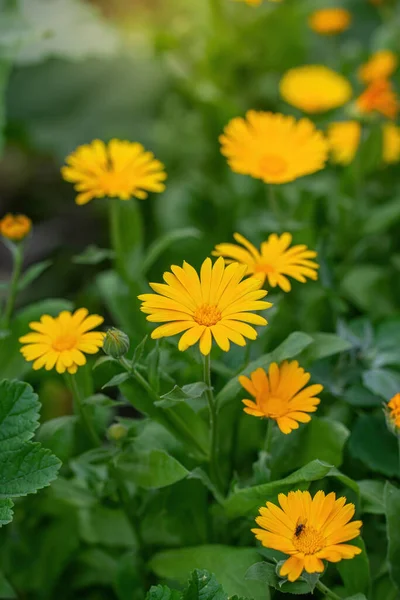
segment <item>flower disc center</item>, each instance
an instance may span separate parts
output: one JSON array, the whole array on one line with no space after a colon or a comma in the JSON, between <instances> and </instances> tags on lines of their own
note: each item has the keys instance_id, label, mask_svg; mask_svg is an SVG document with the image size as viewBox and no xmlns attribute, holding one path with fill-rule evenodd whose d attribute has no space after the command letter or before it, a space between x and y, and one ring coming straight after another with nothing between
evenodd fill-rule
<instances>
[{"instance_id":1,"label":"flower disc center","mask_svg":"<svg viewBox=\"0 0 400 600\"><path fill-rule=\"evenodd\" d=\"M302 530L297 536L295 531L293 536L292 541L296 549L300 552L302 552L307 555L311 555L316 553L322 549L325 545L325 540L321 533L316 529L305 524Z\"/></svg>"},{"instance_id":2,"label":"flower disc center","mask_svg":"<svg viewBox=\"0 0 400 600\"><path fill-rule=\"evenodd\" d=\"M214 325L221 320L221 313L217 306L208 304L204 304L197 308L193 316L194 320L200 325L209 327Z\"/></svg>"},{"instance_id":3,"label":"flower disc center","mask_svg":"<svg viewBox=\"0 0 400 600\"><path fill-rule=\"evenodd\" d=\"M70 350L75 347L76 343L76 336L68 334L65 334L60 336L56 338L52 345L54 350L60 352L68 350Z\"/></svg>"},{"instance_id":4,"label":"flower disc center","mask_svg":"<svg viewBox=\"0 0 400 600\"><path fill-rule=\"evenodd\" d=\"M281 156L269 154L263 156L260 161L259 165L262 174L268 176L277 176L283 174L287 169L287 162Z\"/></svg>"},{"instance_id":5,"label":"flower disc center","mask_svg":"<svg viewBox=\"0 0 400 600\"><path fill-rule=\"evenodd\" d=\"M276 270L272 265L265 263L258 263L255 267L255 268L254 272L257 273L266 273L266 274L275 272Z\"/></svg>"}]
</instances>

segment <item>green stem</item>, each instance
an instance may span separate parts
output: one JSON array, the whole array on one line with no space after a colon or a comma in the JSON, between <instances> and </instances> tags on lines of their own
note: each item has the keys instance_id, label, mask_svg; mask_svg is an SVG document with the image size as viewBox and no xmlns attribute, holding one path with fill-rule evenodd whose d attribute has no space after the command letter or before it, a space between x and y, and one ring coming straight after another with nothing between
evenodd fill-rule
<instances>
[{"instance_id":1,"label":"green stem","mask_svg":"<svg viewBox=\"0 0 400 600\"><path fill-rule=\"evenodd\" d=\"M274 420L268 417L267 422L267 430L265 439L264 450L267 453L268 457L268 461L270 457L271 444L272 444L274 429Z\"/></svg>"},{"instance_id":2,"label":"green stem","mask_svg":"<svg viewBox=\"0 0 400 600\"><path fill-rule=\"evenodd\" d=\"M18 290L18 284L22 269L23 259L23 243L17 243L14 248L15 248L12 253L13 259L13 268L8 297L7 299L3 317L2 321L2 325L4 329L8 328L13 311Z\"/></svg>"},{"instance_id":3,"label":"green stem","mask_svg":"<svg viewBox=\"0 0 400 600\"><path fill-rule=\"evenodd\" d=\"M342 598L333 592L326 586L320 581L319 580L316 584L317 589L323 593L327 598L330 598L334 600L342 600Z\"/></svg>"},{"instance_id":4,"label":"green stem","mask_svg":"<svg viewBox=\"0 0 400 600\"><path fill-rule=\"evenodd\" d=\"M212 389L211 382L211 365L210 354L204 356L203 370L204 380L207 387L206 396L208 402L209 408L210 434L210 475L218 490L221 491L223 487L219 471L218 464L219 445L218 436L218 410Z\"/></svg>"},{"instance_id":5,"label":"green stem","mask_svg":"<svg viewBox=\"0 0 400 600\"><path fill-rule=\"evenodd\" d=\"M279 224L281 220L280 217L280 212L278 204L276 197L276 189L274 184L267 184L268 199L269 201L270 209L273 214L278 222Z\"/></svg>"},{"instance_id":6,"label":"green stem","mask_svg":"<svg viewBox=\"0 0 400 600\"><path fill-rule=\"evenodd\" d=\"M223 12L221 0L209 0L210 10L215 29L218 32L223 20Z\"/></svg>"},{"instance_id":7,"label":"green stem","mask_svg":"<svg viewBox=\"0 0 400 600\"><path fill-rule=\"evenodd\" d=\"M398 432L397 436L398 446L398 453L399 467L399 471L400 469L400 435Z\"/></svg>"},{"instance_id":8,"label":"green stem","mask_svg":"<svg viewBox=\"0 0 400 600\"><path fill-rule=\"evenodd\" d=\"M101 446L101 441L97 433L94 428L92 423L88 417L85 408L83 404L83 398L76 380L75 376L71 374L68 374L68 380L69 384L74 400L76 409L78 413L82 423L86 430L88 435L93 443L95 447Z\"/></svg>"}]
</instances>

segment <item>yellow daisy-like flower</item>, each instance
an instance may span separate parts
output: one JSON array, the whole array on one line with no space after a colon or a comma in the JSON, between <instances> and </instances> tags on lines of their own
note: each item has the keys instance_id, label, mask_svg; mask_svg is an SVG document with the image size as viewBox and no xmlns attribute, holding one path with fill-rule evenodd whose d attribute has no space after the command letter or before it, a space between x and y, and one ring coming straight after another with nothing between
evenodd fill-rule
<instances>
[{"instance_id":1,"label":"yellow daisy-like flower","mask_svg":"<svg viewBox=\"0 0 400 600\"><path fill-rule=\"evenodd\" d=\"M385 123L383 126L383 161L388 164L394 164L400 160L400 128L392 123Z\"/></svg>"},{"instance_id":2,"label":"yellow daisy-like flower","mask_svg":"<svg viewBox=\"0 0 400 600\"><path fill-rule=\"evenodd\" d=\"M377 112L390 119L395 119L399 110L399 102L396 94L393 89L391 82L385 79L373 80L365 91L357 98L356 105L361 114L370 114L374 112Z\"/></svg>"},{"instance_id":3,"label":"yellow daisy-like flower","mask_svg":"<svg viewBox=\"0 0 400 600\"><path fill-rule=\"evenodd\" d=\"M344 121L330 124L327 131L327 137L333 161L338 164L347 165L352 162L360 144L361 136L361 124L357 121Z\"/></svg>"},{"instance_id":4,"label":"yellow daisy-like flower","mask_svg":"<svg viewBox=\"0 0 400 600\"><path fill-rule=\"evenodd\" d=\"M321 113L341 106L348 102L352 95L352 89L348 80L340 74L322 65L306 65L288 70L280 81L280 92L283 99L289 104L307 113Z\"/></svg>"},{"instance_id":5,"label":"yellow daisy-like flower","mask_svg":"<svg viewBox=\"0 0 400 600\"><path fill-rule=\"evenodd\" d=\"M43 315L39 322L32 322L28 325L34 331L23 336L19 340L23 345L20 350L27 361L33 361L33 370L44 368L51 371L54 367L59 374L67 371L72 374L76 373L78 367L86 364L85 354L96 354L102 346L105 333L90 331L103 323L103 317L96 315L88 315L87 308L80 308L72 314L68 311L63 311L55 318L48 315Z\"/></svg>"},{"instance_id":6,"label":"yellow daisy-like flower","mask_svg":"<svg viewBox=\"0 0 400 600\"><path fill-rule=\"evenodd\" d=\"M232 170L237 173L251 176L267 183L282 184L323 169L327 158L328 150L327 143L323 135L310 120L305 118L297 121L294 117L279 114L249 110L244 118L239 117L232 119L224 129L224 134L220 136L221 152L228 159L228 163Z\"/></svg>"},{"instance_id":7,"label":"yellow daisy-like flower","mask_svg":"<svg viewBox=\"0 0 400 600\"><path fill-rule=\"evenodd\" d=\"M157 293L140 295L139 299L143 302L141 310L149 315L146 319L152 322L165 322L151 333L151 337L155 339L171 336L184 332L179 341L179 350L184 351L198 342L202 355L209 355L212 345L212 337L222 350L228 351L231 342L244 347L247 338L254 340L257 336L256 330L249 325L267 325L267 320L252 312L269 308L273 304L260 300L265 297L267 292L260 289L261 281L254 277L243 280L247 267L234 262L226 267L223 258L219 258L213 265L211 259L207 258L203 263L200 272L200 277L192 266L185 262L182 267L172 265L170 271L163 274L165 284L150 283L151 288Z\"/></svg>"},{"instance_id":8,"label":"yellow daisy-like flower","mask_svg":"<svg viewBox=\"0 0 400 600\"><path fill-rule=\"evenodd\" d=\"M234 244L226 243L218 244L213 252L214 256L222 256L230 260L236 261L247 266L246 275L257 275L264 284L266 278L272 287L279 286L283 291L288 292L292 289L287 275L303 283L306 282L306 277L316 280L318 276L317 271L319 265L310 259L315 258L317 253L308 249L306 245L296 245L289 248L293 237L288 233L283 233L280 237L276 234L271 234L266 242L262 242L260 251L243 236L235 232L234 239L244 247Z\"/></svg>"},{"instance_id":9,"label":"yellow daisy-like flower","mask_svg":"<svg viewBox=\"0 0 400 600\"><path fill-rule=\"evenodd\" d=\"M400 393L397 393L388 403L387 408L388 406L388 416L391 423L395 429L400 429Z\"/></svg>"},{"instance_id":10,"label":"yellow daisy-like flower","mask_svg":"<svg viewBox=\"0 0 400 600\"><path fill-rule=\"evenodd\" d=\"M15 242L23 240L30 232L32 228L32 222L27 216L19 214L17 215L13 215L9 213L4 216L0 221L0 235L10 240Z\"/></svg>"},{"instance_id":11,"label":"yellow daisy-like flower","mask_svg":"<svg viewBox=\"0 0 400 600\"><path fill-rule=\"evenodd\" d=\"M318 491L312 498L309 492L300 490L278 495L279 507L271 502L267 502L265 507L259 509L260 516L255 519L260 528L251 529L263 546L277 550L290 555L280 569L280 575L292 582L297 580L304 570L309 573L322 573L324 569L323 559L335 563L345 559L350 559L361 553L361 549L356 546L344 543L357 537L360 533L362 521L351 521L355 511L354 504L350 503L346 504L346 497L336 499L336 495L332 492L327 495L322 491Z\"/></svg>"},{"instance_id":12,"label":"yellow daisy-like flower","mask_svg":"<svg viewBox=\"0 0 400 600\"><path fill-rule=\"evenodd\" d=\"M312 30L322 35L334 35L339 34L348 29L351 23L351 16L350 12L342 8L326 8L324 9L316 10L309 16L309 25Z\"/></svg>"},{"instance_id":13,"label":"yellow daisy-like flower","mask_svg":"<svg viewBox=\"0 0 400 600\"><path fill-rule=\"evenodd\" d=\"M305 387L310 379L310 374L300 367L297 361L285 361L279 366L275 363L271 363L267 374L263 368L259 368L250 374L250 378L243 376L239 376L239 381L246 391L254 397L255 401L243 399L245 405L244 412L257 417L269 418L275 420L282 433L289 434L293 430L299 428L299 423L308 423L311 419L310 413L315 412L320 401L315 395L320 393L323 389L322 385L316 384Z\"/></svg>"},{"instance_id":14,"label":"yellow daisy-like flower","mask_svg":"<svg viewBox=\"0 0 400 600\"><path fill-rule=\"evenodd\" d=\"M363 83L368 84L377 79L386 79L392 75L396 69L398 64L397 56L391 50L380 50L373 54L369 60L358 69L358 77Z\"/></svg>"},{"instance_id":15,"label":"yellow daisy-like flower","mask_svg":"<svg viewBox=\"0 0 400 600\"><path fill-rule=\"evenodd\" d=\"M66 158L67 165L61 169L62 176L67 181L75 184L75 190L79 193L76 198L76 204L81 205L86 204L93 199L107 197L128 200L134 197L141 199L147 198L149 192L164 192L166 175L163 164L154 157L153 153L146 151L140 143L112 139L107 145L102 140L95 140L88 144L80 146Z\"/></svg>"}]
</instances>

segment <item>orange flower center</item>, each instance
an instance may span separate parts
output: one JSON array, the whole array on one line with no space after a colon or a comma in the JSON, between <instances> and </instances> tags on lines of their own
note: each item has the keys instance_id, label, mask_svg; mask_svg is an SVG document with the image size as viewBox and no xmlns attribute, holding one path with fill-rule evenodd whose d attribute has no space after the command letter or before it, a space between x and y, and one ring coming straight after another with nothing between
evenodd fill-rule
<instances>
[{"instance_id":1,"label":"orange flower center","mask_svg":"<svg viewBox=\"0 0 400 600\"><path fill-rule=\"evenodd\" d=\"M293 544L298 551L303 553L307 555L312 555L318 552L325 546L325 542L324 538L320 532L314 528L306 525L303 525L301 532L296 535L296 531L292 539Z\"/></svg>"},{"instance_id":2,"label":"orange flower center","mask_svg":"<svg viewBox=\"0 0 400 600\"><path fill-rule=\"evenodd\" d=\"M121 193L130 193L132 187L131 182L131 177L125 172L106 171L100 176L99 186L105 194L110 197L116 196Z\"/></svg>"},{"instance_id":3,"label":"orange flower center","mask_svg":"<svg viewBox=\"0 0 400 600\"><path fill-rule=\"evenodd\" d=\"M287 162L280 156L270 154L272 155L264 155L261 159L259 165L261 171L263 175L270 176L277 176L283 174L287 169Z\"/></svg>"},{"instance_id":4,"label":"orange flower center","mask_svg":"<svg viewBox=\"0 0 400 600\"><path fill-rule=\"evenodd\" d=\"M69 334L64 334L66 335L61 335L55 339L52 345L53 350L60 352L70 350L75 347L77 341L76 336Z\"/></svg>"},{"instance_id":5,"label":"orange flower center","mask_svg":"<svg viewBox=\"0 0 400 600\"><path fill-rule=\"evenodd\" d=\"M214 325L221 320L221 313L217 306L208 304L204 304L197 308L193 316L194 320L200 325L209 327Z\"/></svg>"},{"instance_id":6,"label":"orange flower center","mask_svg":"<svg viewBox=\"0 0 400 600\"><path fill-rule=\"evenodd\" d=\"M266 416L271 418L276 419L287 414L288 410L288 404L287 400L277 397L271 396L261 397L261 404Z\"/></svg>"},{"instance_id":7,"label":"orange flower center","mask_svg":"<svg viewBox=\"0 0 400 600\"><path fill-rule=\"evenodd\" d=\"M255 267L254 272L257 273L266 273L266 274L275 272L276 269L271 265L266 263L259 263L255 265Z\"/></svg>"}]
</instances>

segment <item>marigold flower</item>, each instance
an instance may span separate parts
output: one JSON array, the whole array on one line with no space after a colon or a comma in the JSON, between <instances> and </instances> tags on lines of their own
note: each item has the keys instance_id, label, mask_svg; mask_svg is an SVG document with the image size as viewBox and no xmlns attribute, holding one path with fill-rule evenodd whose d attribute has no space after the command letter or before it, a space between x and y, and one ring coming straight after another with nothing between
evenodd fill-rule
<instances>
[{"instance_id":1,"label":"marigold flower","mask_svg":"<svg viewBox=\"0 0 400 600\"><path fill-rule=\"evenodd\" d=\"M268 501L265 506L259 509L260 516L256 517L256 522L261 528L251 529L256 537L265 547L277 550L290 555L280 569L280 575L292 582L297 580L304 570L309 573L321 573L324 569L323 559L335 563L345 559L350 559L361 553L361 549L356 546L343 543L358 537L363 521L351 521L355 511L354 504L350 503L346 504L346 497L336 499L336 495L332 492L326 495L323 491L318 491L312 498L309 492L299 490L277 495L280 507Z\"/></svg>"},{"instance_id":2,"label":"marigold flower","mask_svg":"<svg viewBox=\"0 0 400 600\"><path fill-rule=\"evenodd\" d=\"M390 119L395 119L399 110L399 104L397 96L392 87L391 82L385 79L373 80L365 91L360 95L356 101L356 105L361 114L369 114L375 112L379 113Z\"/></svg>"},{"instance_id":3,"label":"marigold flower","mask_svg":"<svg viewBox=\"0 0 400 600\"><path fill-rule=\"evenodd\" d=\"M396 69L398 64L397 56L391 50L380 50L373 54L369 60L358 69L358 77L363 83L368 84L377 79L386 79L392 75Z\"/></svg>"},{"instance_id":4,"label":"marigold flower","mask_svg":"<svg viewBox=\"0 0 400 600\"><path fill-rule=\"evenodd\" d=\"M32 221L26 216L21 214L13 215L8 212L0 221L0 235L10 240L15 242L20 241L26 237L31 230L32 226Z\"/></svg>"},{"instance_id":5,"label":"marigold flower","mask_svg":"<svg viewBox=\"0 0 400 600\"><path fill-rule=\"evenodd\" d=\"M400 429L400 393L398 393L387 403L389 421L395 430Z\"/></svg>"},{"instance_id":6,"label":"marigold flower","mask_svg":"<svg viewBox=\"0 0 400 600\"><path fill-rule=\"evenodd\" d=\"M240 346L244 346L247 338L254 340L257 336L256 330L249 325L267 325L267 320L251 311L268 309L273 304L260 300L265 297L267 292L260 289L261 281L255 277L243 280L247 267L234 262L226 267L223 258L219 258L213 265L211 259L207 258L203 263L200 272L200 277L192 266L185 262L182 267L173 265L170 272L165 272L163 276L165 284L150 283L151 288L157 293L140 295L139 299L143 302L141 310L149 315L146 319L152 322L165 322L150 334L153 339L175 335L184 332L179 341L179 350L184 351L198 342L202 354L207 355L211 352L212 338L223 351L229 351L230 341Z\"/></svg>"},{"instance_id":7,"label":"marigold flower","mask_svg":"<svg viewBox=\"0 0 400 600\"><path fill-rule=\"evenodd\" d=\"M232 119L224 129L224 134L220 136L221 150L222 154L227 157L229 165L234 172L254 177L268 183L280 184L292 181L299 177L313 173L324 168L328 152L327 143L323 135L308 118L304 118L297 121L294 117L279 114L249 110L244 118L239 117Z\"/></svg>"},{"instance_id":8,"label":"marigold flower","mask_svg":"<svg viewBox=\"0 0 400 600\"><path fill-rule=\"evenodd\" d=\"M335 35L341 33L349 28L351 21L351 16L350 12L342 8L326 8L324 9L316 10L309 16L309 25L312 30L322 35Z\"/></svg>"},{"instance_id":9,"label":"marigold flower","mask_svg":"<svg viewBox=\"0 0 400 600\"><path fill-rule=\"evenodd\" d=\"M261 252L243 236L235 232L234 239L244 247L234 244L226 243L218 244L213 252L214 256L222 256L230 262L236 261L247 266L246 275L257 275L264 284L266 278L272 287L278 286L287 293L291 290L291 284L286 275L291 277L305 284L307 276L316 281L318 264L310 259L316 257L317 253L308 249L306 245L296 245L289 248L293 237L288 233L283 233L280 237L276 234L271 234L266 242L261 243Z\"/></svg>"},{"instance_id":10,"label":"marigold flower","mask_svg":"<svg viewBox=\"0 0 400 600\"><path fill-rule=\"evenodd\" d=\"M333 161L339 164L346 165L350 164L353 160L359 146L361 138L361 124L357 121L344 121L330 124L327 131L327 137Z\"/></svg>"},{"instance_id":11,"label":"marigold flower","mask_svg":"<svg viewBox=\"0 0 400 600\"><path fill-rule=\"evenodd\" d=\"M310 379L310 374L305 372L299 365L297 361L285 361L279 366L275 363L271 363L267 374L263 368L259 368L250 374L250 378L243 376L238 377L240 384L255 398L255 402L248 399L242 400L245 405L244 411L253 416L270 418L276 421L280 430L285 434L289 434L293 430L298 428L300 423L308 423L311 419L310 412L315 412L320 400L314 396L324 390L322 385L316 384L305 387Z\"/></svg>"},{"instance_id":12,"label":"marigold flower","mask_svg":"<svg viewBox=\"0 0 400 600\"><path fill-rule=\"evenodd\" d=\"M79 193L76 198L76 204L81 205L86 204L93 199L107 197L128 200L134 197L141 199L147 198L149 192L162 192L165 188L164 182L167 177L162 163L154 158L153 153L146 151L141 144L113 139L107 144L100 140L95 140L88 144L80 146L66 158L67 165L61 169L62 176L67 181L75 184L75 190Z\"/></svg>"},{"instance_id":13,"label":"marigold flower","mask_svg":"<svg viewBox=\"0 0 400 600\"><path fill-rule=\"evenodd\" d=\"M86 364L85 354L96 354L103 345L104 333L91 331L93 329L103 323L103 317L96 315L88 315L87 308L81 308L72 313L68 311L63 311L55 318L48 315L43 315L39 322L32 322L28 325L34 331L23 336L19 340L23 345L20 350L27 361L33 361L33 370L44 368L48 370L55 368L58 373L63 373L67 371L72 374L76 372L79 366Z\"/></svg>"},{"instance_id":14,"label":"marigold flower","mask_svg":"<svg viewBox=\"0 0 400 600\"><path fill-rule=\"evenodd\" d=\"M400 160L400 128L392 123L385 123L383 126L383 161L388 164L394 164Z\"/></svg>"},{"instance_id":15,"label":"marigold flower","mask_svg":"<svg viewBox=\"0 0 400 600\"><path fill-rule=\"evenodd\" d=\"M322 65L306 65L288 70L280 81L280 92L283 99L289 104L307 113L321 113L341 106L348 102L352 95L352 89L348 80L340 74Z\"/></svg>"}]
</instances>

